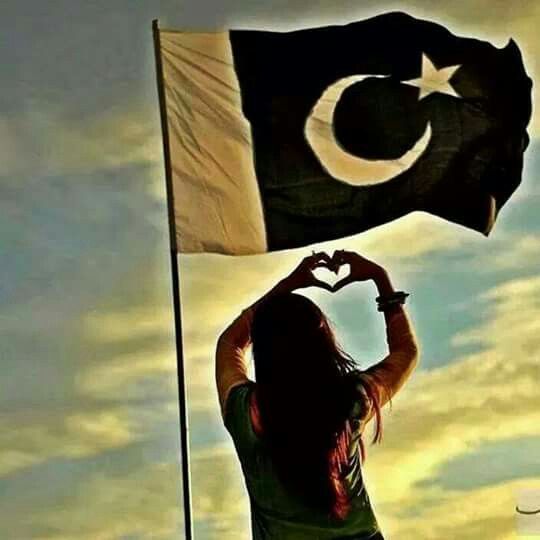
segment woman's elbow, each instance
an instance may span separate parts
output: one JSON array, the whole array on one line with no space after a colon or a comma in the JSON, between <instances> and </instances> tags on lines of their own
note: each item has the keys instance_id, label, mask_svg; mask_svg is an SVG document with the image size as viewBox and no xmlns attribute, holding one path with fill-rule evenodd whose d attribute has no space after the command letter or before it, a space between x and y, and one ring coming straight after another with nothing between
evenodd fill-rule
<instances>
[{"instance_id":1,"label":"woman's elbow","mask_svg":"<svg viewBox=\"0 0 540 540\"><path fill-rule=\"evenodd\" d=\"M217 341L217 345L223 345L227 340L227 329L226 327L219 335Z\"/></svg>"},{"instance_id":2,"label":"woman's elbow","mask_svg":"<svg viewBox=\"0 0 540 540\"><path fill-rule=\"evenodd\" d=\"M216 349L218 353L221 351L227 351L239 349L243 350L244 346L243 339L238 334L234 327L229 326L218 337Z\"/></svg>"},{"instance_id":3,"label":"woman's elbow","mask_svg":"<svg viewBox=\"0 0 540 540\"><path fill-rule=\"evenodd\" d=\"M413 370L416 367L419 362L420 358L420 347L418 343L419 342L413 341L408 349L408 353L410 357L410 362Z\"/></svg>"},{"instance_id":4,"label":"woman's elbow","mask_svg":"<svg viewBox=\"0 0 540 540\"><path fill-rule=\"evenodd\" d=\"M230 324L224 328L220 334L218 338L218 344L221 344L234 343L236 335L235 336L234 325Z\"/></svg>"},{"instance_id":5,"label":"woman's elbow","mask_svg":"<svg viewBox=\"0 0 540 540\"><path fill-rule=\"evenodd\" d=\"M216 352L219 357L221 352L231 348L234 344L232 342L232 337L228 331L226 328L219 336L216 343Z\"/></svg>"}]
</instances>

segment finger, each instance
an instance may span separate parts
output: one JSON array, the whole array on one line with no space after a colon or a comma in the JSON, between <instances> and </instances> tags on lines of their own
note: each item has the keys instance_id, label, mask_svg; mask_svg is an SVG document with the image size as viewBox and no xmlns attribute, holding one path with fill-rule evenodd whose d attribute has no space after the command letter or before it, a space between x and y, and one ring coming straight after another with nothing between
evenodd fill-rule
<instances>
[{"instance_id":1,"label":"finger","mask_svg":"<svg viewBox=\"0 0 540 540\"><path fill-rule=\"evenodd\" d=\"M313 252L312 256L309 259L312 266L312 267L321 266L327 266L331 263L331 259L329 255L324 252Z\"/></svg>"},{"instance_id":2,"label":"finger","mask_svg":"<svg viewBox=\"0 0 540 540\"><path fill-rule=\"evenodd\" d=\"M313 251L312 257L316 260L323 260L327 262L330 262L331 260L330 256L325 252L324 251L318 252Z\"/></svg>"},{"instance_id":3,"label":"finger","mask_svg":"<svg viewBox=\"0 0 540 540\"><path fill-rule=\"evenodd\" d=\"M356 280L351 276L349 275L335 283L333 286L333 292L335 292L339 290L349 284L354 282Z\"/></svg>"},{"instance_id":4,"label":"finger","mask_svg":"<svg viewBox=\"0 0 540 540\"><path fill-rule=\"evenodd\" d=\"M319 260L323 254L324 255L325 255L324 252L317 252L313 250L310 255L307 256L303 258L302 262L307 261L312 261Z\"/></svg>"},{"instance_id":5,"label":"finger","mask_svg":"<svg viewBox=\"0 0 540 540\"><path fill-rule=\"evenodd\" d=\"M334 272L337 273L339 269L339 266L345 262L344 251L345 250L335 250L331 259L331 263L333 267Z\"/></svg>"},{"instance_id":6,"label":"finger","mask_svg":"<svg viewBox=\"0 0 540 540\"><path fill-rule=\"evenodd\" d=\"M332 258L330 262L328 264L328 268L332 271L337 275L338 274L341 263L337 260L333 258Z\"/></svg>"},{"instance_id":7,"label":"finger","mask_svg":"<svg viewBox=\"0 0 540 540\"><path fill-rule=\"evenodd\" d=\"M344 250L335 250L333 256L333 258L340 259L346 256L347 252Z\"/></svg>"},{"instance_id":8,"label":"finger","mask_svg":"<svg viewBox=\"0 0 540 540\"><path fill-rule=\"evenodd\" d=\"M322 281L315 278L311 281L311 285L314 286L324 289L330 292L333 292L333 289L331 285L323 281Z\"/></svg>"},{"instance_id":9,"label":"finger","mask_svg":"<svg viewBox=\"0 0 540 540\"><path fill-rule=\"evenodd\" d=\"M315 252L312 252L312 255L311 255L304 257L298 266L298 268L311 268L312 265L315 260Z\"/></svg>"},{"instance_id":10,"label":"finger","mask_svg":"<svg viewBox=\"0 0 540 540\"><path fill-rule=\"evenodd\" d=\"M311 269L321 268L321 267L329 269L334 269L330 267L330 263L329 263L325 261L318 261L313 264Z\"/></svg>"}]
</instances>

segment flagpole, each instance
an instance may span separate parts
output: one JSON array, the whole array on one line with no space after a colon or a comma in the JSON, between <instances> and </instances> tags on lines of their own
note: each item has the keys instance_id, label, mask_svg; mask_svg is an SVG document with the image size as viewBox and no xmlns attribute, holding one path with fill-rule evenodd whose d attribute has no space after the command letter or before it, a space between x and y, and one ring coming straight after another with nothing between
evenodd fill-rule
<instances>
[{"instance_id":1,"label":"flagpole","mask_svg":"<svg viewBox=\"0 0 540 540\"><path fill-rule=\"evenodd\" d=\"M181 321L180 294L179 281L177 240L174 213L174 204L172 184L172 173L169 146L168 126L166 111L166 98L163 80L163 70L160 49L159 21L155 19L152 23L155 57L157 85L158 89L165 169L166 188L168 207L169 230L174 311L179 399L181 458L183 493L184 508L185 540L193 540L193 535L189 459L189 430L187 408Z\"/></svg>"}]
</instances>

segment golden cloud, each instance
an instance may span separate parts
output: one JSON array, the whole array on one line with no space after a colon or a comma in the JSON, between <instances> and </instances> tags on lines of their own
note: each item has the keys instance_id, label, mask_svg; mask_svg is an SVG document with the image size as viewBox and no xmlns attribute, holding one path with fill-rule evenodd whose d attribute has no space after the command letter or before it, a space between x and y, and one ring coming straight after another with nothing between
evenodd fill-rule
<instances>
[{"instance_id":1,"label":"golden cloud","mask_svg":"<svg viewBox=\"0 0 540 540\"><path fill-rule=\"evenodd\" d=\"M78 458L97 455L107 449L123 447L137 440L136 426L126 407L110 407L90 412L78 411L66 414L48 408L42 411L33 411L27 414L21 412L5 416L1 423L0 438L0 476L8 475L25 468L37 465L56 458Z\"/></svg>"},{"instance_id":2,"label":"golden cloud","mask_svg":"<svg viewBox=\"0 0 540 540\"><path fill-rule=\"evenodd\" d=\"M131 537L169 540L182 537L183 525L181 494L178 480L180 473L178 463L148 463L127 473L107 475L99 472L89 472L76 487L69 497L62 498L61 503L51 500L44 505L30 510L13 504L8 530L4 531L11 538L43 538L46 530L46 537L52 540L114 540ZM0 533L4 525L0 524Z\"/></svg>"},{"instance_id":3,"label":"golden cloud","mask_svg":"<svg viewBox=\"0 0 540 540\"><path fill-rule=\"evenodd\" d=\"M162 145L157 114L153 114L153 108L143 108L130 104L100 113L88 118L73 117L60 107L47 103L39 103L25 110L17 116L5 116L0 119L0 137L2 141L1 157L6 157L3 173L8 176L25 174L40 175L63 175L94 172L107 169L138 165L153 166L156 174L162 163ZM29 153L32 159L20 159Z\"/></svg>"}]
</instances>

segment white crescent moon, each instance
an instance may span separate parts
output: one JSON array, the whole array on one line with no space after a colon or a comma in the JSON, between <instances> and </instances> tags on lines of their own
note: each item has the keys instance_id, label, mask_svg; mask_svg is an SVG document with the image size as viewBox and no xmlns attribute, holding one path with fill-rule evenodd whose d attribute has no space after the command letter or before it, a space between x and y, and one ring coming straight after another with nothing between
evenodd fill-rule
<instances>
[{"instance_id":1,"label":"white crescent moon","mask_svg":"<svg viewBox=\"0 0 540 540\"><path fill-rule=\"evenodd\" d=\"M427 148L431 139L431 126L428 122L423 135L416 143L413 148L395 160L367 160L344 151L335 138L332 127L332 119L336 105L345 89L355 83L369 77L386 77L378 75L354 75L337 80L325 90L312 110L305 124L305 136L324 169L333 177L346 183L357 186L381 184L390 180L399 174L409 169L421 156Z\"/></svg>"}]
</instances>

